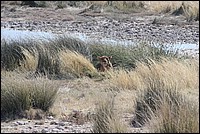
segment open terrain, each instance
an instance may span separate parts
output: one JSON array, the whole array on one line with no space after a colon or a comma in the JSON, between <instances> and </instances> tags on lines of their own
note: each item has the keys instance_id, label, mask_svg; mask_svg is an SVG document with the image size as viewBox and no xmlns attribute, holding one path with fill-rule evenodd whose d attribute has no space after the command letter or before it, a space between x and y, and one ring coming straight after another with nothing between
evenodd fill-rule
<instances>
[{"instance_id":1,"label":"open terrain","mask_svg":"<svg viewBox=\"0 0 200 134\"><path fill-rule=\"evenodd\" d=\"M159 49L155 48L148 44L152 42L162 44L169 43L173 44L180 43L194 44L199 45L199 8L195 2L190 2L183 4L180 2L159 3L149 2L119 2L108 3L107 1L101 2L75 2L71 1L67 2L52 2L38 3L41 7L29 7L29 5L20 5L22 1L12 2L1 2L1 29L40 31L61 35L75 33L82 33L97 41L102 38L121 40L127 40L135 42L144 41L148 43L132 47L111 46L105 43L96 44L92 42L84 43L63 37L49 43L38 40L32 40L9 43L1 41L1 85L2 89L1 100L1 132L6 133L10 132L17 133L25 132L26 133L56 133L65 132L69 133L102 132L170 132L199 132L199 60L199 49L194 50L195 58L187 55L181 56L177 55L176 51L165 51L163 46ZM95 57L103 55L112 56L111 62L113 63L114 69L107 72L99 72L95 68L98 61Z\"/></svg>"}]
</instances>

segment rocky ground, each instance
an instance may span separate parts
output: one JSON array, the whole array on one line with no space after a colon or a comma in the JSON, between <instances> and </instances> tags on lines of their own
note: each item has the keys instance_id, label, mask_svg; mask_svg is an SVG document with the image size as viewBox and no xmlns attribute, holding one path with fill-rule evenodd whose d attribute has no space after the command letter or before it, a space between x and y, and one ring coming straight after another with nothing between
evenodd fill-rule
<instances>
[{"instance_id":1,"label":"rocky ground","mask_svg":"<svg viewBox=\"0 0 200 134\"><path fill-rule=\"evenodd\" d=\"M199 43L199 21L187 22L183 16L174 16L165 14L151 13L136 13L132 14L118 13L103 12L99 13L89 11L85 13L80 13L83 9L70 8L58 9L57 10L50 8L42 8L22 7L18 7L2 6L1 11L1 28L6 28L20 30L40 31L44 31L58 34L69 33L83 33L90 37L95 38L107 38L123 40L139 41L142 40L156 42L174 43L179 42L190 43L195 44Z\"/></svg>"},{"instance_id":2,"label":"rocky ground","mask_svg":"<svg viewBox=\"0 0 200 134\"><path fill-rule=\"evenodd\" d=\"M34 120L20 119L9 122L1 122L1 133L90 133L92 129L91 130L92 125L91 123L87 123L80 125L75 124L71 122L61 121L57 120L52 117L51 118L43 120Z\"/></svg>"},{"instance_id":3,"label":"rocky ground","mask_svg":"<svg viewBox=\"0 0 200 134\"><path fill-rule=\"evenodd\" d=\"M93 124L90 122L86 122L82 124L78 124L74 122L68 121L63 121L55 118L51 116L50 116L45 119L41 120L29 120L24 118L22 119L18 119L10 121L2 122L1 123L1 133L92 133L92 128ZM129 130L130 128L129 132L138 133L144 133L148 132L148 129L143 127L144 128L136 128L130 127ZM125 117L124 119L125 119L129 117Z\"/></svg>"}]
</instances>

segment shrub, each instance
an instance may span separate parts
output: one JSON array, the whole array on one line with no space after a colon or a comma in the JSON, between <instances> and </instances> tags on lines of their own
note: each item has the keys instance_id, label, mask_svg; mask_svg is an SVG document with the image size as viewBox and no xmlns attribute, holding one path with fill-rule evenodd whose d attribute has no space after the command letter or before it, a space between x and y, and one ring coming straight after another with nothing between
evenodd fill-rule
<instances>
[{"instance_id":1,"label":"shrub","mask_svg":"<svg viewBox=\"0 0 200 134\"><path fill-rule=\"evenodd\" d=\"M9 73L7 76L5 72L1 82L2 86L1 91L1 117L5 118L11 116L20 115L23 111L28 110L31 108L36 108L46 111L51 107L54 102L57 92L58 84L55 83L46 79L38 78L39 79L28 80L24 78L21 75L23 74L14 75L13 77L13 73Z\"/></svg>"},{"instance_id":2,"label":"shrub","mask_svg":"<svg viewBox=\"0 0 200 134\"><path fill-rule=\"evenodd\" d=\"M127 132L127 128L122 124L117 116L114 112L114 98L111 97L110 99L106 99L105 101L101 101L99 105L96 110L96 112L94 118L94 124L92 132L95 133L120 133Z\"/></svg>"},{"instance_id":3,"label":"shrub","mask_svg":"<svg viewBox=\"0 0 200 134\"><path fill-rule=\"evenodd\" d=\"M197 104L198 103L195 103L186 99L186 97L185 97L180 101L178 101L178 105L176 105L168 103L165 101L162 102L159 110L156 114L156 116L153 116L153 120L150 124L151 129L152 127L152 132L159 133L198 133L199 131L199 108Z\"/></svg>"},{"instance_id":4,"label":"shrub","mask_svg":"<svg viewBox=\"0 0 200 134\"><path fill-rule=\"evenodd\" d=\"M2 41L1 46L1 67L7 70L13 70L18 67L20 66L20 62L25 60L25 55L23 54L20 46L14 43L10 43L10 44L5 41Z\"/></svg>"},{"instance_id":5,"label":"shrub","mask_svg":"<svg viewBox=\"0 0 200 134\"><path fill-rule=\"evenodd\" d=\"M17 69L27 71L35 71L36 75L40 74L41 75L45 75L49 77L47 78L70 78L79 76L76 71L72 71L72 70L72 68L64 68L67 69L71 69L71 70L63 70L62 72L66 72L75 73L73 74L65 74L67 73L61 74L61 70L61 69L65 69L60 65L65 61L61 61L59 55L61 51L71 50L80 54L83 55L82 59L85 63L86 60L83 60L83 57L87 59L88 61L88 66L91 59L91 57L89 49L87 45L83 42L77 39L72 38L65 36L57 36L54 38L49 38L48 40L42 39L37 39L35 42L28 38L19 40L21 41L15 40L7 41L3 40L1 43L1 67L5 69L6 70L12 70L10 71ZM89 72L85 71L91 75L93 74ZM93 70L94 72L94 68L93 66ZM66 60L66 57L65 59L62 60ZM91 64L90 67L91 69Z\"/></svg>"},{"instance_id":6,"label":"shrub","mask_svg":"<svg viewBox=\"0 0 200 134\"><path fill-rule=\"evenodd\" d=\"M175 90L178 90L173 88L169 89L163 88L161 84L159 88L154 85L158 84L159 86L159 83L150 83L149 85L138 98L136 101L135 116L132 122L132 125L135 127L140 127L151 120L153 116L157 116L155 114L160 108L162 104L162 103L166 101L169 105L173 105L173 107L177 107L178 104L182 102L182 96Z\"/></svg>"},{"instance_id":7,"label":"shrub","mask_svg":"<svg viewBox=\"0 0 200 134\"><path fill-rule=\"evenodd\" d=\"M85 76L94 77L92 76L98 75L97 72L96 68L95 68L92 63L81 54L77 52L68 50L64 50L66 51L60 51L58 55L59 55L59 58L61 66L60 68L62 73L67 73L65 72L73 74L78 77Z\"/></svg>"},{"instance_id":8,"label":"shrub","mask_svg":"<svg viewBox=\"0 0 200 134\"><path fill-rule=\"evenodd\" d=\"M194 89L198 88L198 67L197 60L195 64L191 60L189 65L187 60L183 61L173 60L169 61L168 59L160 62L161 63L153 61L149 66L143 66L139 65L136 71L139 71L145 84L145 89L141 90L141 94L136 101L136 106L135 113L136 115L132 122L133 126L140 127L144 125L145 123L150 122L155 118L155 122L159 122L158 124L156 123L155 131L158 132L197 132L199 128L197 127L198 121L194 119L198 117L197 110L198 112L198 107L191 104L188 101L185 96L181 94L182 90ZM191 112L195 111L194 114ZM189 114L190 116L185 116Z\"/></svg>"},{"instance_id":9,"label":"shrub","mask_svg":"<svg viewBox=\"0 0 200 134\"><path fill-rule=\"evenodd\" d=\"M197 20L195 21L199 20L199 9L198 5L194 5L194 2L192 6L191 2L190 4L184 2L183 1L181 5L178 9L174 10L175 11L171 14L176 15L183 15L185 16L187 21L188 21Z\"/></svg>"},{"instance_id":10,"label":"shrub","mask_svg":"<svg viewBox=\"0 0 200 134\"><path fill-rule=\"evenodd\" d=\"M168 47L164 45L158 45L142 42L141 42L137 44L124 45L116 44L102 44L97 43L93 42L95 43L90 43L90 49L93 59L92 63L96 66L98 62L97 56L101 56L104 55L108 56L112 56L111 62L112 62L114 67L126 69L132 69L136 67L136 63L137 61L141 61L148 62L148 59L160 60L162 56L163 57L178 57L178 55L177 50L171 47Z\"/></svg>"}]
</instances>

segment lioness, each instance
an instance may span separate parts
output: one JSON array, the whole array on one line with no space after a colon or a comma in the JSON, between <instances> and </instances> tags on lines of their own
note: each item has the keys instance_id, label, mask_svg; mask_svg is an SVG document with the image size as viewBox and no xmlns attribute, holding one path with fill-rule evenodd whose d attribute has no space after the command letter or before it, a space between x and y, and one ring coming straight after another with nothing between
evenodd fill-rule
<instances>
[{"instance_id":1,"label":"lioness","mask_svg":"<svg viewBox=\"0 0 200 134\"><path fill-rule=\"evenodd\" d=\"M100 62L97 66L97 69L102 72L109 70L113 68L112 63L111 64L110 59L113 57L111 56L99 56L96 58L98 58Z\"/></svg>"}]
</instances>

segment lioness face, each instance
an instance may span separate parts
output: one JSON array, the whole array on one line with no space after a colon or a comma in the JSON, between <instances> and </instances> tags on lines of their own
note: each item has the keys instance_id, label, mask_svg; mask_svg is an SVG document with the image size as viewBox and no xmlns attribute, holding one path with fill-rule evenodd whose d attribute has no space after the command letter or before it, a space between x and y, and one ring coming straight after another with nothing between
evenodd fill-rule
<instances>
[{"instance_id":1,"label":"lioness face","mask_svg":"<svg viewBox=\"0 0 200 134\"><path fill-rule=\"evenodd\" d=\"M113 57L111 56L101 56L97 58L101 61L100 62L101 65L99 69L101 71L110 70L108 69L112 68L112 62L111 64L110 59Z\"/></svg>"}]
</instances>

